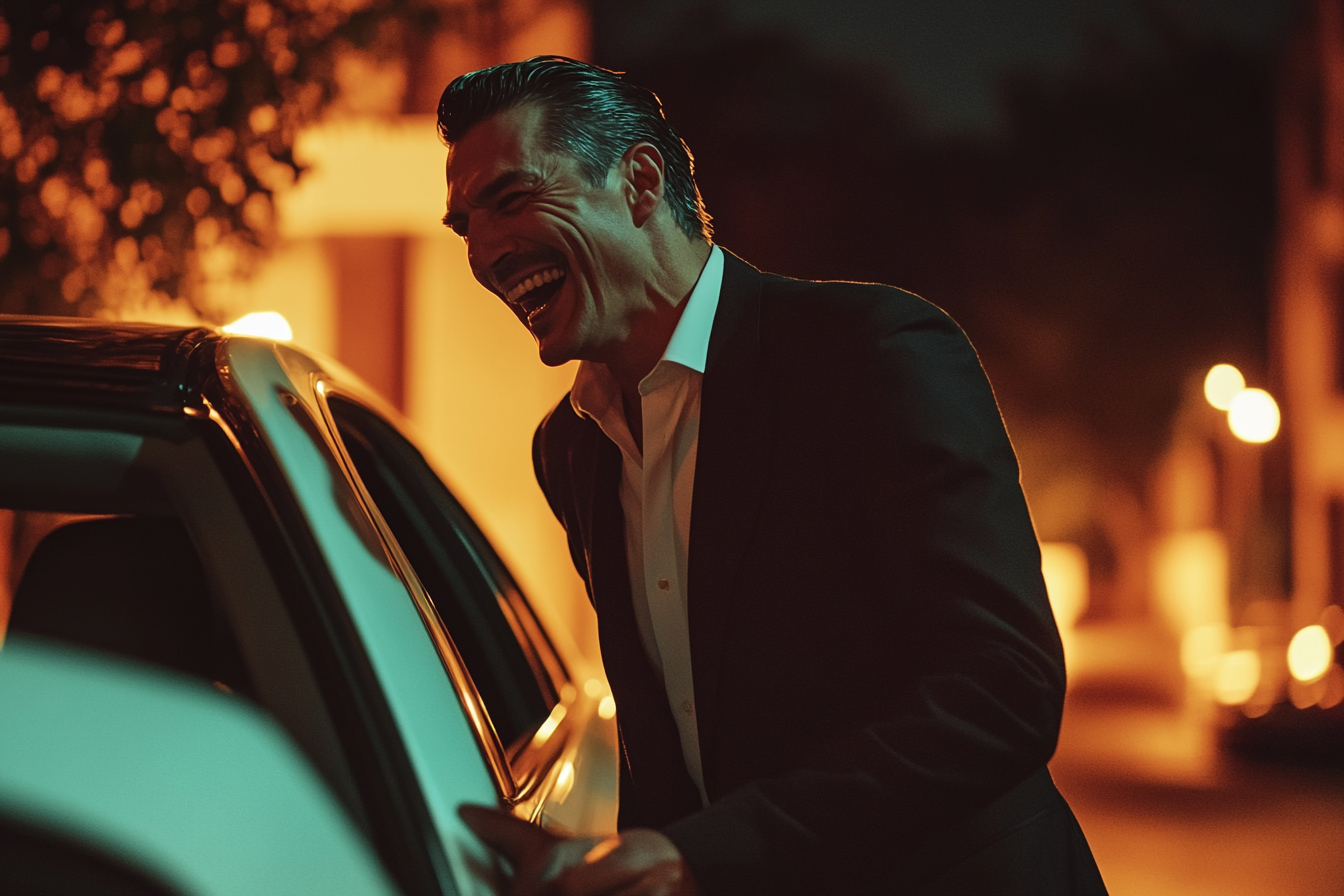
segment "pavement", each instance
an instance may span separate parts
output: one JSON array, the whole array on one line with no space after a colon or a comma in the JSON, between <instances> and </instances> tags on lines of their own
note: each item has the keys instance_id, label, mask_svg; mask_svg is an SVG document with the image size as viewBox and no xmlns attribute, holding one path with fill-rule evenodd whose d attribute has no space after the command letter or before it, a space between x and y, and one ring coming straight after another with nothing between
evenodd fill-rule
<instances>
[{"instance_id":1,"label":"pavement","mask_svg":"<svg viewBox=\"0 0 1344 896\"><path fill-rule=\"evenodd\" d=\"M1223 709L1187 692L1179 669L1175 643L1157 628L1144 623L1081 626L1067 642L1070 682L1060 743L1050 769L1087 835L1110 893L1120 896L1344 896L1344 760L1334 769L1247 761L1227 752L1218 743Z\"/></svg>"}]
</instances>

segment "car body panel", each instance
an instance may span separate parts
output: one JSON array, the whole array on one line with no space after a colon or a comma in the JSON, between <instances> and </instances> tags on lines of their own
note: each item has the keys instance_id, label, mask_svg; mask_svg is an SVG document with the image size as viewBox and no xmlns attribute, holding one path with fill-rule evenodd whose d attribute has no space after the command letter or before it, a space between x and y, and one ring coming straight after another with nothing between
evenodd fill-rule
<instances>
[{"instance_id":1,"label":"car body panel","mask_svg":"<svg viewBox=\"0 0 1344 896\"><path fill-rule=\"evenodd\" d=\"M392 709L444 848L452 858L460 892L488 892L481 882L461 873L472 867L489 867L490 861L457 816L456 807L463 802L491 804L499 798L494 782L480 765L451 761L455 757L479 755L479 748L464 710L422 621L378 538L325 442L317 440L318 413L308 382L298 382L279 364L273 343L244 337L230 337L219 358L256 419L281 466L339 588Z\"/></svg>"},{"instance_id":2,"label":"car body panel","mask_svg":"<svg viewBox=\"0 0 1344 896\"><path fill-rule=\"evenodd\" d=\"M250 704L187 677L14 633L0 654L0 807L39 825L77 831L109 851L129 856L179 890L211 896L251 896L258 893L334 893L382 896L396 891L359 833L282 729Z\"/></svg>"}]
</instances>

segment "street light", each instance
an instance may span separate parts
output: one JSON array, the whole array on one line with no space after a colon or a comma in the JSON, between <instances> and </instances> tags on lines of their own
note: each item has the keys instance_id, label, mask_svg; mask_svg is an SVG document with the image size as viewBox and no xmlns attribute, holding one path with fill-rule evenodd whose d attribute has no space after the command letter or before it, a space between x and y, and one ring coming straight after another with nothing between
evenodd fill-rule
<instances>
[{"instance_id":1,"label":"street light","mask_svg":"<svg viewBox=\"0 0 1344 896\"><path fill-rule=\"evenodd\" d=\"M1252 388L1244 388L1233 397L1228 408L1228 422L1232 432L1240 440L1250 443L1264 443L1273 439L1279 430L1281 419L1278 405L1270 394L1262 389Z\"/></svg>"},{"instance_id":2,"label":"street light","mask_svg":"<svg viewBox=\"0 0 1344 896\"><path fill-rule=\"evenodd\" d=\"M1221 363L1213 366L1208 372L1204 382L1204 395L1211 406L1222 411L1228 411L1235 396L1245 388L1245 381L1241 372L1231 364Z\"/></svg>"}]
</instances>

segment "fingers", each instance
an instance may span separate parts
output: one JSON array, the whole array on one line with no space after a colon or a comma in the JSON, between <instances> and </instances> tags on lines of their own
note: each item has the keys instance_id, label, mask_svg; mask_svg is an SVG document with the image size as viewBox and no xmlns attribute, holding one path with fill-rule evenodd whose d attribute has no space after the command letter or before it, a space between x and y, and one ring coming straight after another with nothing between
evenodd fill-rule
<instances>
[{"instance_id":1,"label":"fingers","mask_svg":"<svg viewBox=\"0 0 1344 896\"><path fill-rule=\"evenodd\" d=\"M686 896L695 892L694 882L676 847L660 833L647 830L635 830L601 841L587 852L582 863L573 865L558 876L552 890L562 896L617 896L621 894L648 896Z\"/></svg>"},{"instance_id":2,"label":"fingers","mask_svg":"<svg viewBox=\"0 0 1344 896\"><path fill-rule=\"evenodd\" d=\"M463 805L459 807L459 815L470 830L485 843L512 863L515 868L532 864L559 839L546 831L503 810L473 805Z\"/></svg>"}]
</instances>

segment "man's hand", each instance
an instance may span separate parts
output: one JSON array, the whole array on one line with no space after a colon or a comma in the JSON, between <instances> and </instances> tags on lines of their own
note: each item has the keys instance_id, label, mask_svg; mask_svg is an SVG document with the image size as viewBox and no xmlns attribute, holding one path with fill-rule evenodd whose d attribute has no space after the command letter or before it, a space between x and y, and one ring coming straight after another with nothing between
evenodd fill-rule
<instances>
[{"instance_id":1,"label":"man's hand","mask_svg":"<svg viewBox=\"0 0 1344 896\"><path fill-rule=\"evenodd\" d=\"M693 896L697 893L691 873L673 842L655 830L637 829L606 838L566 838L557 836L501 810L464 804L458 812L469 828L514 867L508 891L511 896Z\"/></svg>"}]
</instances>

